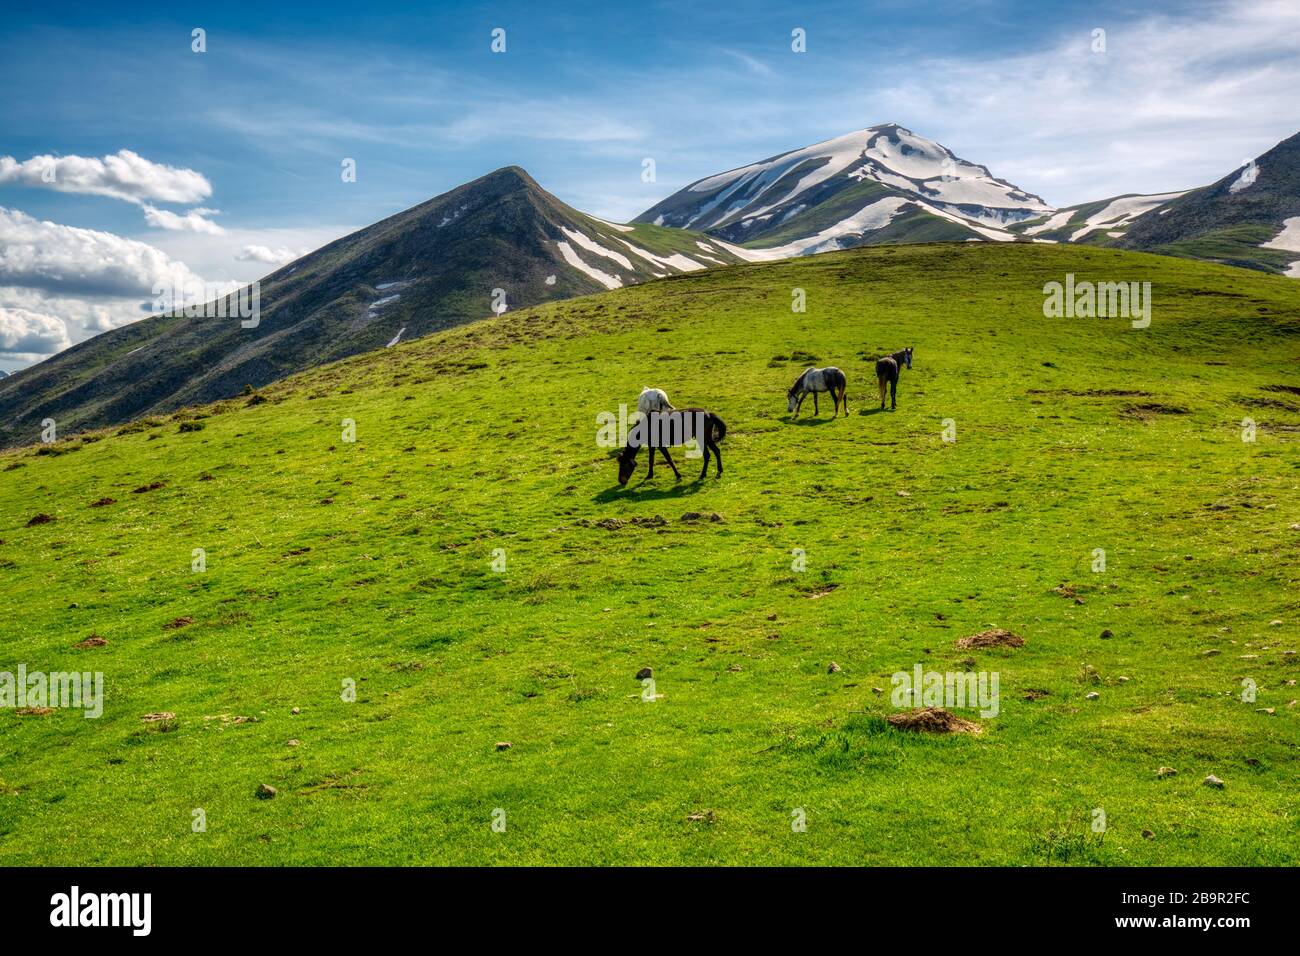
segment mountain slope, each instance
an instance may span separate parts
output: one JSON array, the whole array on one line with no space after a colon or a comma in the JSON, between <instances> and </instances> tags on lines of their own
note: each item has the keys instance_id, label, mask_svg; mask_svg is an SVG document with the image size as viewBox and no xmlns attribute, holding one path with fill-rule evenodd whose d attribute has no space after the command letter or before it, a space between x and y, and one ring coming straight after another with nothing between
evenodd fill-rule
<instances>
[{"instance_id":1,"label":"mountain slope","mask_svg":"<svg viewBox=\"0 0 1300 956\"><path fill-rule=\"evenodd\" d=\"M249 384L256 388L308 367L490 315L504 293L504 306L516 308L738 261L737 255L705 236L647 225L617 226L580 213L548 194L519 167L507 167L340 239L272 273L260 282L261 314L257 327L244 329L238 319L160 315L99 335L0 382L0 445L37 440L41 420L54 418L61 434L232 396Z\"/></svg>"},{"instance_id":2,"label":"mountain slope","mask_svg":"<svg viewBox=\"0 0 1300 956\"><path fill-rule=\"evenodd\" d=\"M0 591L17 618L1 670L104 672L104 714L0 712L0 865L397 864L1295 865L1297 769L1297 645L1300 283L1186 260L1078 246L960 243L866 248L685 276L507 314L309 371L263 389L260 402L227 401L87 440L0 452ZM700 462L674 453L685 480L641 466L625 490L595 437L597 415L634 402L641 385L663 386L677 405L704 405L727 421L723 478L695 482ZM892 674L999 673L1000 711L956 710L985 729L979 736L906 733L890 726ZM1154 283L1161 304L1149 329L1106 319L1044 320L1042 286L1065 275ZM808 359L846 370L850 416L787 416L784 395ZM913 344L894 414L875 410L874 357ZM1023 635L1025 647L958 649L956 640L996 625ZM807 290L808 313L790 312L790 288ZM1242 417L1258 421L1254 443L1241 442ZM1242 702L1243 677L1258 683L1258 699ZM1093 833L1094 808L1105 808L1107 833ZM194 808L204 809L207 832L190 831ZM341 420L356 422L355 442L340 440Z\"/></svg>"},{"instance_id":3,"label":"mountain slope","mask_svg":"<svg viewBox=\"0 0 1300 956\"><path fill-rule=\"evenodd\" d=\"M640 214L636 221L697 230L759 252L761 258L774 259L872 243L978 239L1013 240L1005 227L1052 210L1039 198L993 176L987 168L967 162L940 145L893 123L868 128L699 180Z\"/></svg>"},{"instance_id":4,"label":"mountain slope","mask_svg":"<svg viewBox=\"0 0 1300 956\"><path fill-rule=\"evenodd\" d=\"M1120 248L1149 251L1211 261L1300 277L1300 133L1295 134L1253 161L1209 186L1193 190L1136 220L1115 243Z\"/></svg>"},{"instance_id":5,"label":"mountain slope","mask_svg":"<svg viewBox=\"0 0 1300 956\"><path fill-rule=\"evenodd\" d=\"M1153 195L1128 194L1068 207L1062 207L1049 214L1011 225L1008 230L1016 235L1041 241L1085 243L1108 246L1124 235L1131 225L1143 216L1157 211L1185 193L1173 192Z\"/></svg>"}]
</instances>

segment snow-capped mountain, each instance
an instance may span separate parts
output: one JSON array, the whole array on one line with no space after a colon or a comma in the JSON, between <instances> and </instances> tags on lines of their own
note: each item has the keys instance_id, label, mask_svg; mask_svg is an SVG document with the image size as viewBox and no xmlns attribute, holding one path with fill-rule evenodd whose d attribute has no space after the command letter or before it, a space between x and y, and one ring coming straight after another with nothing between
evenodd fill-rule
<instances>
[{"instance_id":1,"label":"snow-capped mountain","mask_svg":"<svg viewBox=\"0 0 1300 956\"><path fill-rule=\"evenodd\" d=\"M858 131L699 180L642 213L635 221L702 231L755 253L748 258L782 258L871 243L968 239L1015 240L1008 226L1054 211L1041 198L993 176L987 168L961 159L943 146L892 123Z\"/></svg>"},{"instance_id":2,"label":"snow-capped mountain","mask_svg":"<svg viewBox=\"0 0 1300 956\"><path fill-rule=\"evenodd\" d=\"M37 439L41 419L55 416L64 433L235 396L247 385L258 387L307 368L497 313L739 261L726 245L703 234L642 224L613 224L579 212L545 191L521 167L506 167L351 234L273 272L260 281L260 319L252 329L233 319L157 315L101 334L0 381L0 446Z\"/></svg>"}]
</instances>

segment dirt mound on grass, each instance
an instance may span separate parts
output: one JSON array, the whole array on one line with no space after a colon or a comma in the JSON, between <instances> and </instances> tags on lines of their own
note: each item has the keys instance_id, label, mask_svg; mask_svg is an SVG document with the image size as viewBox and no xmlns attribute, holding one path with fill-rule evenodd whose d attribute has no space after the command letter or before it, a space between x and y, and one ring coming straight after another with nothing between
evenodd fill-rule
<instances>
[{"instance_id":1,"label":"dirt mound on grass","mask_svg":"<svg viewBox=\"0 0 1300 956\"><path fill-rule=\"evenodd\" d=\"M1024 639L1018 635L1003 629L993 629L958 639L954 644L957 649L972 649L992 647L1008 647L1019 648L1025 645Z\"/></svg>"},{"instance_id":2,"label":"dirt mound on grass","mask_svg":"<svg viewBox=\"0 0 1300 956\"><path fill-rule=\"evenodd\" d=\"M977 734L982 732L980 725L956 716L941 708L933 707L923 707L906 712L887 715L886 719L892 726L904 730L933 733L970 733Z\"/></svg>"}]
</instances>

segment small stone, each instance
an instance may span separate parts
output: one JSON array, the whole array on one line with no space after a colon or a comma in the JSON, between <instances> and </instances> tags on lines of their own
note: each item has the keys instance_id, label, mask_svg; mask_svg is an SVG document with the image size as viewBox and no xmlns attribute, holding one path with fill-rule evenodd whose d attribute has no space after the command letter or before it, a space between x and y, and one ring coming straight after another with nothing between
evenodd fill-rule
<instances>
[{"instance_id":1,"label":"small stone","mask_svg":"<svg viewBox=\"0 0 1300 956\"><path fill-rule=\"evenodd\" d=\"M300 708L295 706L291 710L291 715L299 715L301 712Z\"/></svg>"},{"instance_id":2,"label":"small stone","mask_svg":"<svg viewBox=\"0 0 1300 956\"><path fill-rule=\"evenodd\" d=\"M1269 707L1267 708L1260 708L1256 711L1271 716L1275 715L1276 711L1275 708Z\"/></svg>"},{"instance_id":3,"label":"small stone","mask_svg":"<svg viewBox=\"0 0 1300 956\"><path fill-rule=\"evenodd\" d=\"M709 515L709 521L715 523L724 521L723 517L720 513L714 512Z\"/></svg>"},{"instance_id":4,"label":"small stone","mask_svg":"<svg viewBox=\"0 0 1300 956\"><path fill-rule=\"evenodd\" d=\"M1217 649L1212 649L1203 650L1202 656L1206 657L1217 656L1222 652Z\"/></svg>"},{"instance_id":5,"label":"small stone","mask_svg":"<svg viewBox=\"0 0 1300 956\"><path fill-rule=\"evenodd\" d=\"M1085 695L1085 699L1090 700L1095 700L1099 699L1100 695L1097 691L1092 691Z\"/></svg>"},{"instance_id":6,"label":"small stone","mask_svg":"<svg viewBox=\"0 0 1300 956\"><path fill-rule=\"evenodd\" d=\"M642 680L652 678L654 673L652 667L644 667L636 673L636 680Z\"/></svg>"},{"instance_id":7,"label":"small stone","mask_svg":"<svg viewBox=\"0 0 1300 956\"><path fill-rule=\"evenodd\" d=\"M900 490L896 493L898 497L909 497L911 496L910 492Z\"/></svg>"},{"instance_id":8,"label":"small stone","mask_svg":"<svg viewBox=\"0 0 1300 956\"><path fill-rule=\"evenodd\" d=\"M1116 681L1121 684L1129 682L1130 678L1126 676L1119 676Z\"/></svg>"},{"instance_id":9,"label":"small stone","mask_svg":"<svg viewBox=\"0 0 1300 956\"><path fill-rule=\"evenodd\" d=\"M778 615L774 613L769 615L765 618L769 621L773 621L777 620Z\"/></svg>"},{"instance_id":10,"label":"small stone","mask_svg":"<svg viewBox=\"0 0 1300 956\"><path fill-rule=\"evenodd\" d=\"M1206 777L1203 781L1204 785L1222 789L1224 786L1224 781L1212 774Z\"/></svg>"},{"instance_id":11,"label":"small stone","mask_svg":"<svg viewBox=\"0 0 1300 956\"><path fill-rule=\"evenodd\" d=\"M1149 829L1145 829L1141 831L1142 838L1149 840L1154 839L1155 833Z\"/></svg>"},{"instance_id":12,"label":"small stone","mask_svg":"<svg viewBox=\"0 0 1300 956\"><path fill-rule=\"evenodd\" d=\"M737 664L732 664L726 669L730 672L739 672L743 671L742 665Z\"/></svg>"},{"instance_id":13,"label":"small stone","mask_svg":"<svg viewBox=\"0 0 1300 956\"><path fill-rule=\"evenodd\" d=\"M1273 627L1282 625L1283 621L1279 619L1274 619L1269 622L1269 626Z\"/></svg>"},{"instance_id":14,"label":"small stone","mask_svg":"<svg viewBox=\"0 0 1300 956\"><path fill-rule=\"evenodd\" d=\"M512 743L508 741L498 741L494 746L496 751L504 751L512 748Z\"/></svg>"},{"instance_id":15,"label":"small stone","mask_svg":"<svg viewBox=\"0 0 1300 956\"><path fill-rule=\"evenodd\" d=\"M276 788L264 783L260 784L256 792L256 796L260 799L266 800L275 798L278 792Z\"/></svg>"},{"instance_id":16,"label":"small stone","mask_svg":"<svg viewBox=\"0 0 1300 956\"><path fill-rule=\"evenodd\" d=\"M1109 639L1113 638L1113 632L1109 629L1104 629L1100 634L1100 639Z\"/></svg>"},{"instance_id":17,"label":"small stone","mask_svg":"<svg viewBox=\"0 0 1300 956\"><path fill-rule=\"evenodd\" d=\"M289 739L287 742L287 746L291 747L295 747L300 746L300 740L296 739Z\"/></svg>"},{"instance_id":18,"label":"small stone","mask_svg":"<svg viewBox=\"0 0 1300 956\"><path fill-rule=\"evenodd\" d=\"M873 694L878 694L883 693L883 688L877 687L872 687L871 690Z\"/></svg>"},{"instance_id":19,"label":"small stone","mask_svg":"<svg viewBox=\"0 0 1300 956\"><path fill-rule=\"evenodd\" d=\"M827 673L836 673L841 671L841 667L836 662L832 661L828 666Z\"/></svg>"},{"instance_id":20,"label":"small stone","mask_svg":"<svg viewBox=\"0 0 1300 956\"><path fill-rule=\"evenodd\" d=\"M1177 775L1177 770L1171 767L1163 766L1156 771L1158 777L1165 777Z\"/></svg>"}]
</instances>

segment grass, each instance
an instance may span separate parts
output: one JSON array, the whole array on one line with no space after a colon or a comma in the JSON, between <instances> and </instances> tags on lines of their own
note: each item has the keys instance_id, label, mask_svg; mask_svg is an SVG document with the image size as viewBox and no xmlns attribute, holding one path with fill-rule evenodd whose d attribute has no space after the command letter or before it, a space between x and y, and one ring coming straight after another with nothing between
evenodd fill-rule
<instances>
[{"instance_id":1,"label":"grass","mask_svg":"<svg viewBox=\"0 0 1300 956\"><path fill-rule=\"evenodd\" d=\"M1027 244L886 246L695 274L519 312L329 365L244 397L115 430L0 455L0 587L12 626L0 670L102 670L107 696L103 718L0 711L0 864L1287 864L1297 862L1297 657L1300 485L1300 283L1171 257ZM619 490L609 451L595 446L596 414L634 401L642 385L663 386L678 405L705 405L728 421L723 478L674 482L666 468ZM998 671L1002 709L977 735L923 736L891 728L890 675L919 663L931 671ZM1079 281L1151 281L1154 321L1044 319L1042 285L1069 272ZM787 418L784 393L802 366L799 351L844 368L849 378L849 418ZM909 344L917 350L894 413L875 410L872 359ZM957 651L954 640L993 626L1024 635L1024 648ZM648 703L635 673L649 665L660 698ZM808 312L791 313L792 288L806 290ZM1244 416L1258 422L1255 443L1240 440ZM1257 702L1240 700L1244 676L1257 682ZM93 633L107 646L73 648ZM690 510L723 520L681 521Z\"/></svg>"}]
</instances>

